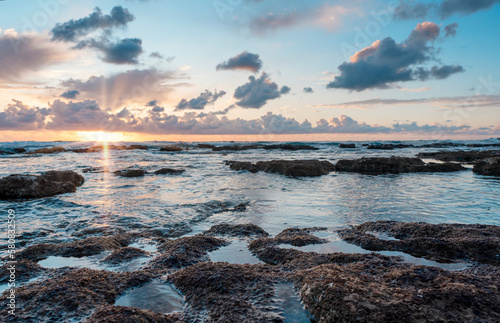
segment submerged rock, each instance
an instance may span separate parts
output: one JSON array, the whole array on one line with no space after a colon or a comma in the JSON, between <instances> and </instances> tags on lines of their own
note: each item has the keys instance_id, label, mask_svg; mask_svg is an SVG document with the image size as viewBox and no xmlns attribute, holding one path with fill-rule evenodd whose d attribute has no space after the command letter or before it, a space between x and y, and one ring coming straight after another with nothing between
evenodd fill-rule
<instances>
[{"instance_id":1,"label":"submerged rock","mask_svg":"<svg viewBox=\"0 0 500 323\"><path fill-rule=\"evenodd\" d=\"M140 322L163 323L183 323L183 316L179 314L162 314L147 310L140 309L132 307L116 306L107 305L107 306L99 307L91 316L84 321L86 323L100 323L104 322L111 323L136 323Z\"/></svg>"},{"instance_id":2,"label":"submerged rock","mask_svg":"<svg viewBox=\"0 0 500 323\"><path fill-rule=\"evenodd\" d=\"M102 260L103 263L113 265L118 265L124 262L132 260L138 258L142 257L146 257L150 255L150 253L138 248L129 247L125 247L114 251L108 256Z\"/></svg>"},{"instance_id":3,"label":"submerged rock","mask_svg":"<svg viewBox=\"0 0 500 323\"><path fill-rule=\"evenodd\" d=\"M412 223L403 223L392 221L380 221L376 222L368 222L353 228L339 231L340 236L346 241L360 246L368 250L377 251L387 250L404 252L417 257L423 257L446 262L452 262L473 261L488 264L500 265L500 227L488 225L444 224ZM369 233L370 231L386 233L397 239L393 240L382 240Z\"/></svg>"},{"instance_id":4,"label":"submerged rock","mask_svg":"<svg viewBox=\"0 0 500 323\"><path fill-rule=\"evenodd\" d=\"M80 175L72 171L50 171L40 176L32 175L11 175L0 179L0 199L38 198L73 192L75 192L77 187L82 185L84 182L84 178Z\"/></svg>"},{"instance_id":5,"label":"submerged rock","mask_svg":"<svg viewBox=\"0 0 500 323\"><path fill-rule=\"evenodd\" d=\"M167 168L163 168L154 172L157 175L176 175L184 173L186 171L183 169L175 169Z\"/></svg>"},{"instance_id":6,"label":"submerged rock","mask_svg":"<svg viewBox=\"0 0 500 323\"><path fill-rule=\"evenodd\" d=\"M309 160L276 160L272 161L260 161L255 164L248 162L227 161L226 164L230 166L231 169L239 171L240 170L247 170L252 173L260 171L271 173L276 173L292 177L313 177L325 175L334 170L334 165L327 161Z\"/></svg>"},{"instance_id":7,"label":"submerged rock","mask_svg":"<svg viewBox=\"0 0 500 323\"><path fill-rule=\"evenodd\" d=\"M174 284L176 288L183 293L189 306L186 311L186 321L227 322L283 322L278 314L272 312L273 308L274 284L277 280L278 271L267 265L240 265L224 263L202 263L188 267L168 276L168 281ZM204 313L201 318L198 313Z\"/></svg>"},{"instance_id":8,"label":"submerged rock","mask_svg":"<svg viewBox=\"0 0 500 323\"><path fill-rule=\"evenodd\" d=\"M367 157L355 160L339 160L335 166L335 171L351 172L374 175L385 174L393 174L419 172L454 172L466 169L459 164L449 163L440 164L434 163L425 163L420 159L416 158L398 157L382 158L384 157L366 158Z\"/></svg>"},{"instance_id":9,"label":"submerged rock","mask_svg":"<svg viewBox=\"0 0 500 323\"><path fill-rule=\"evenodd\" d=\"M177 146L165 146L160 149L161 152L179 152L183 150L181 147Z\"/></svg>"},{"instance_id":10,"label":"submerged rock","mask_svg":"<svg viewBox=\"0 0 500 323\"><path fill-rule=\"evenodd\" d=\"M259 226L252 224L238 224L236 225L224 224L213 225L209 230L203 232L203 235L210 236L219 236L242 237L248 237L252 236L261 237L266 237L270 235Z\"/></svg>"},{"instance_id":11,"label":"submerged rock","mask_svg":"<svg viewBox=\"0 0 500 323\"><path fill-rule=\"evenodd\" d=\"M352 149L356 148L356 145L354 144L341 144L340 143L339 148L346 149Z\"/></svg>"},{"instance_id":12,"label":"submerged rock","mask_svg":"<svg viewBox=\"0 0 500 323\"><path fill-rule=\"evenodd\" d=\"M131 178L136 177L143 177L148 173L144 170L140 169L125 169L127 170L122 170L114 172L115 174L116 175L122 177L127 177Z\"/></svg>"},{"instance_id":13,"label":"submerged rock","mask_svg":"<svg viewBox=\"0 0 500 323\"><path fill-rule=\"evenodd\" d=\"M496 158L492 158L481 161L475 164L474 169L473 167L473 172L480 175L493 176L500 176L500 157Z\"/></svg>"},{"instance_id":14,"label":"submerged rock","mask_svg":"<svg viewBox=\"0 0 500 323\"><path fill-rule=\"evenodd\" d=\"M414 266L385 259L372 259L353 263L324 265L294 273L296 283L300 288L300 295L307 309L321 322L473 322L497 322L500 318L498 307L500 300L500 278L493 276L481 276L443 270L435 267Z\"/></svg>"},{"instance_id":15,"label":"submerged rock","mask_svg":"<svg viewBox=\"0 0 500 323\"><path fill-rule=\"evenodd\" d=\"M177 269L192 265L197 263L210 261L208 253L228 244L228 242L224 240L212 237L204 236L194 236L190 237L184 237L173 240L168 240L159 247L160 255L152 260L148 265L148 268L155 269Z\"/></svg>"},{"instance_id":16,"label":"submerged rock","mask_svg":"<svg viewBox=\"0 0 500 323\"><path fill-rule=\"evenodd\" d=\"M454 162L469 163L473 164L479 161L490 158L500 157L500 150L490 150L486 151L451 151L429 152L423 152L416 155L420 158L434 159L447 162Z\"/></svg>"},{"instance_id":17,"label":"submerged rock","mask_svg":"<svg viewBox=\"0 0 500 323\"><path fill-rule=\"evenodd\" d=\"M61 147L49 147L51 148L46 148L38 149L32 152L28 152L28 154L49 154L65 152L66 150L65 148Z\"/></svg>"},{"instance_id":18,"label":"submerged rock","mask_svg":"<svg viewBox=\"0 0 500 323\"><path fill-rule=\"evenodd\" d=\"M59 275L52 278L42 280L16 289L16 316L8 315L8 306L3 306L0 310L0 321L5 322L60 322L79 321L92 313L97 306L112 304L118 295L131 288L142 285L152 280L157 276L147 271L119 273L86 269L79 269L75 270L61 270ZM8 293L4 293L0 298L1 303L6 304Z\"/></svg>"}]
</instances>

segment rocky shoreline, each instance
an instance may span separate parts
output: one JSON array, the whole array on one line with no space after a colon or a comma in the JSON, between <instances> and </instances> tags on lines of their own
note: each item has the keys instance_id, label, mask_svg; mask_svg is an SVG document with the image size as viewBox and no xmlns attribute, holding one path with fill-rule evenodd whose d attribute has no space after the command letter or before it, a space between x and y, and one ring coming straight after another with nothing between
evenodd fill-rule
<instances>
[{"instance_id":1,"label":"rocky shoreline","mask_svg":"<svg viewBox=\"0 0 500 323\"><path fill-rule=\"evenodd\" d=\"M307 311L319 322L347 321L374 322L403 321L407 322L436 320L451 321L496 321L500 319L498 305L500 301L500 227L484 225L406 223L378 221L340 230L339 234L345 240L371 250L398 250L422 257L429 257L442 262L466 262L471 266L463 271L449 271L439 268L413 265L405 262L399 257L381 255L376 253L360 254L306 252L279 246L285 244L301 246L327 242L314 234L327 228L289 228L273 237L255 224L234 225L224 224L217 225L198 235L175 238L164 238L149 232L133 232L85 239L63 244L41 244L28 246L18 256L21 287L17 291L18 312L14 319L4 307L0 312L2 322L50 322L54 321L111 322L247 322L282 322L283 318L276 312L275 295L278 284L285 283L293 284ZM54 255L83 257L109 250L114 252L104 262L121 263L145 255L143 250L128 246L145 236L158 243L158 251L138 270L126 272L65 267L57 269L42 268L37 262ZM148 310L113 305L118 296L159 278L166 284L172 284L184 296L186 304L182 312L171 314L156 313ZM246 239L250 251L265 264L253 265L211 261L207 253L229 244L235 239ZM395 240L379 238L371 233L384 232ZM9 293L5 292L0 298L4 302ZM1 282L9 278L0 276Z\"/></svg>"}]
</instances>

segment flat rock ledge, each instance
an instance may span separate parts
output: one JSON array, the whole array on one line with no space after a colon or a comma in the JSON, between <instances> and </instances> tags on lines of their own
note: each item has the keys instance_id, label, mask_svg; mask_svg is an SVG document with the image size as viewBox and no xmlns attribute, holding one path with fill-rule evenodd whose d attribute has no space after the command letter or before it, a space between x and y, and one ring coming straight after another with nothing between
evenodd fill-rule
<instances>
[{"instance_id":1,"label":"flat rock ledge","mask_svg":"<svg viewBox=\"0 0 500 323\"><path fill-rule=\"evenodd\" d=\"M84 177L72 171L49 171L40 176L34 175L22 175L16 174L1 178L0 181L0 200L13 199L19 199L40 198L52 196L60 194L71 193L76 191L77 187L81 186L84 182Z\"/></svg>"},{"instance_id":2,"label":"flat rock ledge","mask_svg":"<svg viewBox=\"0 0 500 323\"><path fill-rule=\"evenodd\" d=\"M271 173L275 173L292 177L315 177L325 175L334 170L334 165L327 161L309 160L275 160L273 161L260 161L256 163L232 161L226 161L226 164L229 165L232 170L240 171L241 170L246 170L252 173L256 173L260 171Z\"/></svg>"}]
</instances>

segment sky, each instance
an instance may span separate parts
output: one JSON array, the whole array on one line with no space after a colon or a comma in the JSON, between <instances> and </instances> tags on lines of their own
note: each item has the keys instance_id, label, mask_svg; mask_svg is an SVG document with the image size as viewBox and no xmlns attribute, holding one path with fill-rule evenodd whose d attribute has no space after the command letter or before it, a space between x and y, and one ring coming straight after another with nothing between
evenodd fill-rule
<instances>
[{"instance_id":1,"label":"sky","mask_svg":"<svg viewBox=\"0 0 500 323\"><path fill-rule=\"evenodd\" d=\"M99 139L135 141L148 140L335 140L478 139L500 137L500 70L498 61L500 20L500 0L412 0L408 1L350 0L327 1L271 0L198 0L185 1L149 0L99 1L44 0L0 0L0 141L51 140L90 140Z\"/></svg>"}]
</instances>

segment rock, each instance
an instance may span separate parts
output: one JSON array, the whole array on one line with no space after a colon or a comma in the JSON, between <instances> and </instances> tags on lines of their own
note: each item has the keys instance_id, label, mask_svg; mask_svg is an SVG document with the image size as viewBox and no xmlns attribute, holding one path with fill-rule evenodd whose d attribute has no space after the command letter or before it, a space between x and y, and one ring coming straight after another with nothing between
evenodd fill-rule
<instances>
[{"instance_id":1,"label":"rock","mask_svg":"<svg viewBox=\"0 0 500 323\"><path fill-rule=\"evenodd\" d=\"M124 247L114 251L108 256L102 260L103 263L113 265L118 265L125 262L138 258L142 257L146 257L150 255L150 253L138 248L128 247Z\"/></svg>"},{"instance_id":2,"label":"rock","mask_svg":"<svg viewBox=\"0 0 500 323\"><path fill-rule=\"evenodd\" d=\"M340 236L347 242L359 245L365 249L375 251L387 250L404 252L419 257L423 257L444 262L454 262L473 261L481 263L500 265L500 227L488 225L442 224L414 223L403 223L392 221L379 221L377 222L368 222L353 228L339 231ZM370 231L386 233L397 239L393 240L382 240L369 233Z\"/></svg>"},{"instance_id":3,"label":"rock","mask_svg":"<svg viewBox=\"0 0 500 323\"><path fill-rule=\"evenodd\" d=\"M500 176L500 157L496 158L492 158L481 161L476 163L473 169L473 172L480 175L493 176Z\"/></svg>"},{"instance_id":4,"label":"rock","mask_svg":"<svg viewBox=\"0 0 500 323\"><path fill-rule=\"evenodd\" d=\"M427 144L423 145L417 147L419 148L445 148L454 147L463 146L463 144L448 142L440 142L436 143Z\"/></svg>"},{"instance_id":5,"label":"rock","mask_svg":"<svg viewBox=\"0 0 500 323\"><path fill-rule=\"evenodd\" d=\"M308 145L292 144L279 144L275 145L266 145L262 147L266 150L285 150L290 151L309 150L319 150L319 148L312 146Z\"/></svg>"},{"instance_id":6,"label":"rock","mask_svg":"<svg viewBox=\"0 0 500 323\"><path fill-rule=\"evenodd\" d=\"M103 168L104 167L87 167L82 170L83 173L103 173L108 172L108 170Z\"/></svg>"},{"instance_id":7,"label":"rock","mask_svg":"<svg viewBox=\"0 0 500 323\"><path fill-rule=\"evenodd\" d=\"M131 145L125 149L129 150L147 150L150 148L146 145Z\"/></svg>"},{"instance_id":8,"label":"rock","mask_svg":"<svg viewBox=\"0 0 500 323\"><path fill-rule=\"evenodd\" d=\"M27 153L29 154L49 154L65 152L66 150L65 148L61 147L51 147L49 148L44 148L36 150L32 152Z\"/></svg>"},{"instance_id":9,"label":"rock","mask_svg":"<svg viewBox=\"0 0 500 323\"><path fill-rule=\"evenodd\" d=\"M175 146L165 146L160 149L161 152L179 152L183 150L181 147Z\"/></svg>"},{"instance_id":10,"label":"rock","mask_svg":"<svg viewBox=\"0 0 500 323\"><path fill-rule=\"evenodd\" d=\"M203 235L210 236L219 236L242 237L248 237L252 236L259 237L266 237L270 235L259 226L252 224L238 224L236 225L224 224L213 225L209 230L203 232Z\"/></svg>"},{"instance_id":11,"label":"rock","mask_svg":"<svg viewBox=\"0 0 500 323\"><path fill-rule=\"evenodd\" d=\"M114 272L92 270L87 268L74 270L60 270L60 274L52 278L38 281L16 289L16 316L8 315L8 306L3 306L0 310L0 321L5 322L65 322L80 321L91 314L97 306L112 304L119 295L128 289L145 284L155 278L155 275L147 271L118 273ZM6 304L8 294L4 293L0 298L1 303Z\"/></svg>"},{"instance_id":12,"label":"rock","mask_svg":"<svg viewBox=\"0 0 500 323\"><path fill-rule=\"evenodd\" d=\"M19 154L24 153L26 153L26 149L21 147L17 147L19 148L14 148L14 151Z\"/></svg>"},{"instance_id":13,"label":"rock","mask_svg":"<svg viewBox=\"0 0 500 323\"><path fill-rule=\"evenodd\" d=\"M50 171L40 176L32 175L11 175L0 179L0 199L41 198L61 194L75 192L77 187L82 185L84 182L84 178L80 175L72 171Z\"/></svg>"},{"instance_id":14,"label":"rock","mask_svg":"<svg viewBox=\"0 0 500 323\"><path fill-rule=\"evenodd\" d=\"M424 152L417 155L420 158L434 159L447 162L454 162L469 163L473 164L479 161L490 158L500 157L500 150L489 150L487 151L451 151L429 152Z\"/></svg>"},{"instance_id":15,"label":"rock","mask_svg":"<svg viewBox=\"0 0 500 323\"><path fill-rule=\"evenodd\" d=\"M190 237L184 237L167 241L159 247L160 255L148 263L148 268L153 269L158 269L162 270L169 269L177 269L192 265L197 263L210 261L208 256L208 252L218 249L219 247L227 245L229 243L224 240L212 237L204 236L194 236Z\"/></svg>"},{"instance_id":16,"label":"rock","mask_svg":"<svg viewBox=\"0 0 500 323\"><path fill-rule=\"evenodd\" d=\"M210 144L198 144L197 147L201 149L211 149L215 148L215 146Z\"/></svg>"},{"instance_id":17,"label":"rock","mask_svg":"<svg viewBox=\"0 0 500 323\"><path fill-rule=\"evenodd\" d=\"M132 307L116 306L109 305L100 307L88 318L83 322L88 323L100 323L104 322L111 323L136 323L140 322L161 323L183 323L183 316L179 314L162 314L147 310L144 310Z\"/></svg>"},{"instance_id":18,"label":"rock","mask_svg":"<svg viewBox=\"0 0 500 323\"><path fill-rule=\"evenodd\" d=\"M33 278L38 276L43 273L45 269L33 261L21 259L16 261L15 266L15 277L16 283L25 282ZM11 273L9 267L10 269L11 264L7 263L0 267L0 284L8 284L9 282Z\"/></svg>"},{"instance_id":19,"label":"rock","mask_svg":"<svg viewBox=\"0 0 500 323\"><path fill-rule=\"evenodd\" d=\"M414 145L396 144L374 144L376 145L371 145L367 146L367 149L376 150L390 150L408 148L415 147Z\"/></svg>"},{"instance_id":20,"label":"rock","mask_svg":"<svg viewBox=\"0 0 500 323\"><path fill-rule=\"evenodd\" d=\"M144 177L147 173L147 172L141 169L125 169L127 170L116 171L115 173L117 176L124 177L132 178L133 177Z\"/></svg>"},{"instance_id":21,"label":"rock","mask_svg":"<svg viewBox=\"0 0 500 323\"><path fill-rule=\"evenodd\" d=\"M198 313L204 313L203 321L208 322L280 322L284 320L270 310L273 310L274 285L277 280L278 271L267 265L239 265L224 263L200 263L183 269L175 273L168 275L167 280L175 285L175 287L183 293L188 304L186 315L186 321L193 322L201 321Z\"/></svg>"},{"instance_id":22,"label":"rock","mask_svg":"<svg viewBox=\"0 0 500 323\"><path fill-rule=\"evenodd\" d=\"M419 172L453 172L466 169L458 164L449 163L441 164L432 163L426 164L421 159L415 158L397 157L381 158L363 158L355 160L339 160L335 166L335 171L351 172L374 175L387 174L393 174Z\"/></svg>"},{"instance_id":23,"label":"rock","mask_svg":"<svg viewBox=\"0 0 500 323\"><path fill-rule=\"evenodd\" d=\"M339 148L346 149L352 149L356 148L356 145L354 144L341 144L340 143Z\"/></svg>"},{"instance_id":24,"label":"rock","mask_svg":"<svg viewBox=\"0 0 500 323\"><path fill-rule=\"evenodd\" d=\"M252 173L260 171L271 173L276 173L292 177L314 177L328 174L329 173L334 170L334 166L328 161L309 160L277 160L273 161L262 161L255 164L248 162L227 161L226 164L230 165L230 168L234 170L247 170Z\"/></svg>"},{"instance_id":25,"label":"rock","mask_svg":"<svg viewBox=\"0 0 500 323\"><path fill-rule=\"evenodd\" d=\"M261 145L253 144L251 145L232 145L216 147L212 148L213 151L241 151L255 149L259 149L263 147Z\"/></svg>"},{"instance_id":26,"label":"rock","mask_svg":"<svg viewBox=\"0 0 500 323\"><path fill-rule=\"evenodd\" d=\"M321 322L452 322L495 322L500 320L500 312L498 311L500 278L493 276L482 276L458 272L452 272L433 267L417 266L377 258L369 260L364 260L353 263L321 265L311 269L299 271L294 275L296 284L300 289L300 295L307 309Z\"/></svg>"},{"instance_id":27,"label":"rock","mask_svg":"<svg viewBox=\"0 0 500 323\"><path fill-rule=\"evenodd\" d=\"M167 168L163 168L154 172L157 175L176 175L184 173L186 171L183 169L175 169Z\"/></svg>"},{"instance_id":28,"label":"rock","mask_svg":"<svg viewBox=\"0 0 500 323\"><path fill-rule=\"evenodd\" d=\"M107 250L113 250L125 247L136 237L134 234L126 234L107 237L92 237L67 243L56 244L44 243L29 246L20 252L17 256L20 259L35 261L43 260L50 256L77 257L82 257L95 255L103 252Z\"/></svg>"},{"instance_id":29,"label":"rock","mask_svg":"<svg viewBox=\"0 0 500 323\"><path fill-rule=\"evenodd\" d=\"M247 203L242 203L235 206L233 209L234 212L246 212L248 205L250 205L250 202L245 202Z\"/></svg>"}]
</instances>

